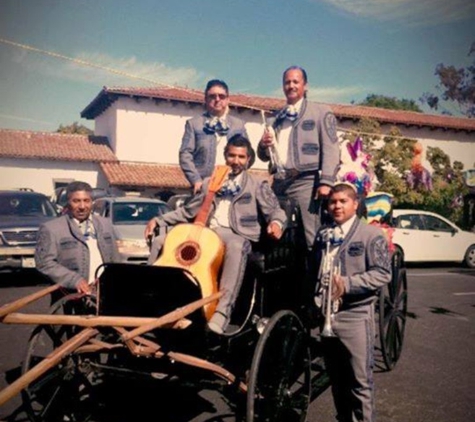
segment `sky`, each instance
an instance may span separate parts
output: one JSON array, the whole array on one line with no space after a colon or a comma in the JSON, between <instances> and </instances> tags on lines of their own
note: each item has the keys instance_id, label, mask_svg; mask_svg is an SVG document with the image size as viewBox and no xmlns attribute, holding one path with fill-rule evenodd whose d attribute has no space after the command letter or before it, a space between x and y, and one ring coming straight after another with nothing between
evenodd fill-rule
<instances>
[{"instance_id":1,"label":"sky","mask_svg":"<svg viewBox=\"0 0 475 422\"><path fill-rule=\"evenodd\" d=\"M473 56L467 55L475 39L475 1L461 0L132 0L0 0L0 128L55 132L59 126L77 122L93 129L93 121L82 119L80 113L104 87L175 85L203 90L208 80L214 78L225 79L233 93L284 98L281 87L282 71L292 65L302 66L308 73L308 99L318 102L347 104L360 102L371 94L414 100L426 112L435 113L418 102L424 92L437 93L438 78L433 74L438 63L464 68L473 63Z\"/></svg>"}]
</instances>

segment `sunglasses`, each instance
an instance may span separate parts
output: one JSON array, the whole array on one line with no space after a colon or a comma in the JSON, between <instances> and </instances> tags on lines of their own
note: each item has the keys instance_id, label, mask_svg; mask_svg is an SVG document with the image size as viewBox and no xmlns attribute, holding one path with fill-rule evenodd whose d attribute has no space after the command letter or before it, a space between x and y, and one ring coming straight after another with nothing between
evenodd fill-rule
<instances>
[{"instance_id":1,"label":"sunglasses","mask_svg":"<svg viewBox=\"0 0 475 422\"><path fill-rule=\"evenodd\" d=\"M227 98L229 96L225 94L208 94L207 97L208 100L223 100Z\"/></svg>"}]
</instances>

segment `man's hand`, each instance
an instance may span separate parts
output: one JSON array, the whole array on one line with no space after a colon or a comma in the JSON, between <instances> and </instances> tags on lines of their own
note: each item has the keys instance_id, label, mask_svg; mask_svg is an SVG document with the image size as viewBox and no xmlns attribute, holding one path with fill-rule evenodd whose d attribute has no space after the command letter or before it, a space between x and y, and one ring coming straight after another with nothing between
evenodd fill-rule
<instances>
[{"instance_id":1,"label":"man's hand","mask_svg":"<svg viewBox=\"0 0 475 422\"><path fill-rule=\"evenodd\" d=\"M196 182L193 187L193 194L195 195L201 190L203 183L202 181L198 181L200 182Z\"/></svg>"},{"instance_id":2,"label":"man's hand","mask_svg":"<svg viewBox=\"0 0 475 422\"><path fill-rule=\"evenodd\" d=\"M267 127L264 132L264 133L261 138L260 142L263 147L267 147L267 148L275 144L275 138L273 129L269 127Z\"/></svg>"},{"instance_id":3,"label":"man's hand","mask_svg":"<svg viewBox=\"0 0 475 422\"><path fill-rule=\"evenodd\" d=\"M331 187L326 185L320 185L317 190L315 199L317 199L323 197L328 197L330 193Z\"/></svg>"},{"instance_id":4,"label":"man's hand","mask_svg":"<svg viewBox=\"0 0 475 422\"><path fill-rule=\"evenodd\" d=\"M91 295L92 293L92 287L85 279L81 279L76 285L76 290L77 288L78 293L87 295Z\"/></svg>"},{"instance_id":5,"label":"man's hand","mask_svg":"<svg viewBox=\"0 0 475 422\"><path fill-rule=\"evenodd\" d=\"M339 275L335 275L333 276L332 295L332 300L335 301L339 299L343 296L345 292L345 288L343 280L341 276Z\"/></svg>"},{"instance_id":6,"label":"man's hand","mask_svg":"<svg viewBox=\"0 0 475 422\"><path fill-rule=\"evenodd\" d=\"M282 236L283 232L282 228L280 224L274 221L268 225L267 229L267 233L271 238L275 240L279 240Z\"/></svg>"},{"instance_id":7,"label":"man's hand","mask_svg":"<svg viewBox=\"0 0 475 422\"><path fill-rule=\"evenodd\" d=\"M155 228L157 227L157 222L155 218L152 218L147 224L144 231L144 236L146 241L148 242L150 237L153 237Z\"/></svg>"}]
</instances>

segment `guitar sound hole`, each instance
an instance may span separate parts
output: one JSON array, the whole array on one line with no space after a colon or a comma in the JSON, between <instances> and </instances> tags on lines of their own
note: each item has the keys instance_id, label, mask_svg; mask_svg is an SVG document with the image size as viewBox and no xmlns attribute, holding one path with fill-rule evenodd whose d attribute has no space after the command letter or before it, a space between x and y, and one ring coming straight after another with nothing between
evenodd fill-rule
<instances>
[{"instance_id":1,"label":"guitar sound hole","mask_svg":"<svg viewBox=\"0 0 475 422\"><path fill-rule=\"evenodd\" d=\"M194 247L190 246L186 246L186 247L182 249L181 253L182 259L184 259L186 261L190 261L194 259L196 257L197 253L196 249Z\"/></svg>"},{"instance_id":2,"label":"guitar sound hole","mask_svg":"<svg viewBox=\"0 0 475 422\"><path fill-rule=\"evenodd\" d=\"M179 262L183 265L191 265L199 259L200 252L199 254L199 248L197 244L193 242L188 242L182 246L179 250L177 256Z\"/></svg>"}]
</instances>

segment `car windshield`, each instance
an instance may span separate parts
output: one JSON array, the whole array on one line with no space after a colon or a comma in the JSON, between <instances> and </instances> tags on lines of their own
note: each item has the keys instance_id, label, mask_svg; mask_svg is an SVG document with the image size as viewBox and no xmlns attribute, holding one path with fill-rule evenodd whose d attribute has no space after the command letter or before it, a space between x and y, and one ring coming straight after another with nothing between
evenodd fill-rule
<instances>
[{"instance_id":1,"label":"car windshield","mask_svg":"<svg viewBox=\"0 0 475 422\"><path fill-rule=\"evenodd\" d=\"M53 217L57 215L57 213L54 207L47 199L40 196L27 196L10 194L0 196L0 216L38 216Z\"/></svg>"},{"instance_id":2,"label":"car windshield","mask_svg":"<svg viewBox=\"0 0 475 422\"><path fill-rule=\"evenodd\" d=\"M151 219L167 211L167 207L165 204L155 203L136 203L131 202L127 203L117 203L113 204L112 220L113 224L146 224Z\"/></svg>"}]
</instances>

